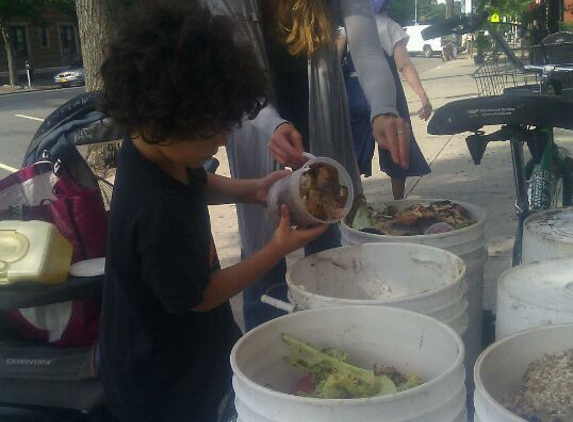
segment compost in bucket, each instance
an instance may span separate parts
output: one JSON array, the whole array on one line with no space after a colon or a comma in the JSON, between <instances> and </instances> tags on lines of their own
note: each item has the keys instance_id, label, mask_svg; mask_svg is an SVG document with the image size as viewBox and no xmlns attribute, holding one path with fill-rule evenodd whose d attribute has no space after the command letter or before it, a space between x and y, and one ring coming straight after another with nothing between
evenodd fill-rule
<instances>
[{"instance_id":1,"label":"compost in bucket","mask_svg":"<svg viewBox=\"0 0 573 422\"><path fill-rule=\"evenodd\" d=\"M403 236L429 235L449 232L462 229L476 223L472 218L468 210L461 205L447 200L430 202L423 202L411 205L404 209L400 209L387 203L369 204L363 199L356 202L353 209L353 216L350 222L350 226L357 230L380 235Z\"/></svg>"},{"instance_id":2,"label":"compost in bucket","mask_svg":"<svg viewBox=\"0 0 573 422\"><path fill-rule=\"evenodd\" d=\"M424 379L416 374L403 374L394 367L376 364L373 365L373 369L365 369L352 364L350 355L340 349L333 347L327 347L319 350L310 343L302 341L283 332L281 339L288 346L290 353L284 358L287 363L305 373L304 377L291 389L290 393L298 396L328 399L344 399L363 398L388 395L413 388L425 383Z\"/></svg>"},{"instance_id":3,"label":"compost in bucket","mask_svg":"<svg viewBox=\"0 0 573 422\"><path fill-rule=\"evenodd\" d=\"M298 422L302 421L325 422L346 422L353 420L364 422L377 422L381 420L391 420L395 422L467 422L463 361L464 347L460 337L450 328L436 320L420 314L395 308L357 305L316 309L293 313L270 321L248 332L235 345L231 354L231 365L234 373L233 382L236 398L235 404L241 422ZM426 381L423 385L393 394L363 398L339 399L326 399L296 396L290 393L294 385L304 376L305 372L291 366L285 360L290 350L281 338L282 332L305 342L309 341L318 349L334 347L349 354L354 365L363 368L371 368L377 363L395 367L399 372L421 375Z\"/></svg>"},{"instance_id":4,"label":"compost in bucket","mask_svg":"<svg viewBox=\"0 0 573 422\"><path fill-rule=\"evenodd\" d=\"M354 197L352 182L346 170L337 161L324 157L317 157L313 157L301 168L275 183L269 190L267 197L267 204L269 212L277 219L280 215L280 207L283 203L289 207L291 214L291 223L298 225L306 225L337 222L344 218L350 210Z\"/></svg>"},{"instance_id":5,"label":"compost in bucket","mask_svg":"<svg viewBox=\"0 0 573 422\"><path fill-rule=\"evenodd\" d=\"M542 358L538 359L530 364L523 378L523 383L518 390L504 396L501 403L510 411L530 422L573 422L573 348L565 351L545 354Z\"/></svg>"},{"instance_id":6,"label":"compost in bucket","mask_svg":"<svg viewBox=\"0 0 573 422\"><path fill-rule=\"evenodd\" d=\"M302 174L300 180L300 197L305 207L312 216L323 221L339 220L343 218L345 214L345 206L348 196L348 188L342 185L339 177L338 170L330 164L317 162L310 165L308 171Z\"/></svg>"},{"instance_id":7,"label":"compost in bucket","mask_svg":"<svg viewBox=\"0 0 573 422\"><path fill-rule=\"evenodd\" d=\"M516 421L539 422L571 422L573 418L572 410L573 390L573 324L560 324L522 331L491 344L480 356L475 365L476 388L474 393L475 415L476 422L512 422Z\"/></svg>"}]
</instances>

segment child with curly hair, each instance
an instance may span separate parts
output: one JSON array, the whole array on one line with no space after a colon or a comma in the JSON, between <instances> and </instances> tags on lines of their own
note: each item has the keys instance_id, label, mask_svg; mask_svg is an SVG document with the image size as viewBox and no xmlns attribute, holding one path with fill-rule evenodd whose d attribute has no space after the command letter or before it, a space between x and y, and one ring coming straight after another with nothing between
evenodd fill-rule
<instances>
[{"instance_id":1,"label":"child with curly hair","mask_svg":"<svg viewBox=\"0 0 573 422\"><path fill-rule=\"evenodd\" d=\"M126 15L100 69L104 84L99 107L126 134L119 157L111 211L103 299L101 335L101 369L107 406L120 421L216 421L221 401L230 390L229 352L241 333L234 321L228 300L263 275L285 256L323 233L326 225L304 230L291 230L288 208L282 208L280 224L270 242L257 253L227 269L219 267L211 234L208 205L236 202L264 204L268 187L288 173L280 170L261 179L237 180L206 173L202 166L226 142L228 132L248 115L252 118L267 94L267 80L251 50L234 42L229 21L220 17L215 18L195 0L181 1L138 2Z\"/></svg>"}]
</instances>

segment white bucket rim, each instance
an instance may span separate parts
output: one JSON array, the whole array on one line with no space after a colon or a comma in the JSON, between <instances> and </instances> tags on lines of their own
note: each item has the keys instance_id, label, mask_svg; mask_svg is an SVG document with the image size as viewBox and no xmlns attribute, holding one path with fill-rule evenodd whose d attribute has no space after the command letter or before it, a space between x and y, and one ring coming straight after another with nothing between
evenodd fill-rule
<instances>
[{"instance_id":1,"label":"white bucket rim","mask_svg":"<svg viewBox=\"0 0 573 422\"><path fill-rule=\"evenodd\" d=\"M467 267L463 259L457 255L449 251L432 246L409 243L395 243L374 242L348 246L343 246L331 249L311 255L308 257L302 258L294 264L286 273L286 282L289 289L293 289L298 294L307 298L311 299L315 297L323 299L334 299L339 300L346 305L369 305L382 304L387 305L406 301L421 299L432 296L454 287L456 283L460 281L465 285L464 281L467 273ZM408 296L386 299L349 299L337 298L330 296L325 296L317 293L313 293L301 288L292 281L291 273L295 267L308 258L320 254L343 249L360 248L370 246L378 248L389 248L402 247L412 249L429 249L449 256L452 260L457 262L461 270L454 282L445 285L440 288ZM467 290L466 286L463 291Z\"/></svg>"},{"instance_id":2,"label":"white bucket rim","mask_svg":"<svg viewBox=\"0 0 573 422\"><path fill-rule=\"evenodd\" d=\"M565 257L563 258L557 258L546 260L533 262L516 266L503 271L498 278L497 289L502 291L513 300L523 304L535 306L537 308L545 310L549 310L558 314L562 313L565 314L571 314L571 310L552 306L552 303L542 304L533 300L529 300L523 296L518 297L511 294L508 290L504 288L505 284L503 281L508 279L511 274L517 273L525 271L529 268L543 267L546 266L556 268L551 265L557 262L569 262L573 264L573 257Z\"/></svg>"},{"instance_id":3,"label":"white bucket rim","mask_svg":"<svg viewBox=\"0 0 573 422\"><path fill-rule=\"evenodd\" d=\"M450 232L425 235L401 236L385 235L381 235L370 233L366 233L355 229L349 226L346 221L347 217L343 218L340 223L349 232L358 234L361 236L368 237L374 239L380 238L393 239L409 238L414 239L436 239L451 236L453 233L462 234L467 231L474 230L479 226L484 226L486 221L487 214L486 211L479 206L461 201L445 198L432 199L422 198L420 199L409 199L386 201L384 202L391 204L407 202L431 202L447 200L463 206L467 209L475 209L480 214L477 218L476 223L467 227Z\"/></svg>"},{"instance_id":4,"label":"white bucket rim","mask_svg":"<svg viewBox=\"0 0 573 422\"><path fill-rule=\"evenodd\" d=\"M365 403L374 402L384 402L394 400L397 396L404 398L416 394L420 388L432 386L456 371L460 367L464 366L465 347L460 335L447 325L440 321L422 314L412 311L390 307L378 307L354 305L352 306L336 306L325 308L312 309L285 315L266 322L253 329L249 333L263 329L279 320L296 317L300 315L308 315L312 313L339 311L347 311L359 309L378 310L382 310L406 314L422 319L426 319L439 326L450 334L458 346L458 353L455 359L448 368L437 376L421 385L412 388L407 390L388 395L364 398L346 399L324 399L298 396L277 391L263 386L250 379L239 367L236 361L236 357L237 351L245 341L249 341L245 334L236 342L231 351L230 360L233 375L235 378L237 373L241 375L241 381L247 384L252 388L265 395L291 400L301 404L318 405L324 405L325 401L330 406L336 407L343 406L360 406Z\"/></svg>"},{"instance_id":5,"label":"white bucket rim","mask_svg":"<svg viewBox=\"0 0 573 422\"><path fill-rule=\"evenodd\" d=\"M492 406L493 406L505 416L509 417L518 422L527 422L526 420L516 415L508 410L500 403L495 399L491 395L484 385L481 379L480 372L484 360L498 347L502 344L512 341L513 338L531 335L537 332L549 330L557 330L563 328L573 328L573 323L566 323L562 324L557 324L534 328L518 332L493 343L484 350L478 357L474 366L473 377L475 385L474 396L479 393L485 397Z\"/></svg>"}]
</instances>

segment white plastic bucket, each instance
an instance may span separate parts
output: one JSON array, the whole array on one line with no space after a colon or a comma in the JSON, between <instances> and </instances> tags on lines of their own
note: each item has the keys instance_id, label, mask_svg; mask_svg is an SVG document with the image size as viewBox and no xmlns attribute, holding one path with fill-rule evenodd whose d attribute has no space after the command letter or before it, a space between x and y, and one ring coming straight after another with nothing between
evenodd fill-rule
<instances>
[{"instance_id":1,"label":"white plastic bucket","mask_svg":"<svg viewBox=\"0 0 573 422\"><path fill-rule=\"evenodd\" d=\"M350 227L344 219L341 223L342 245L352 245L375 242L398 243L411 243L436 247L452 252L464 260L467 267L466 276L469 325L464 338L466 346L466 369L470 380L474 363L482 349L483 341L483 303L484 269L488 256L486 237L486 212L481 208L471 204L455 200L451 201L466 208L476 223L468 227L450 232L430 235L404 236L393 236L364 233ZM399 209L403 209L418 203L439 201L444 199L412 199L414 200L386 201L386 203Z\"/></svg>"},{"instance_id":2,"label":"white plastic bucket","mask_svg":"<svg viewBox=\"0 0 573 422\"><path fill-rule=\"evenodd\" d=\"M562 258L518 266L506 271L499 278L497 293L496 339L499 340L520 331L543 326L564 323L573 323L573 258Z\"/></svg>"},{"instance_id":3,"label":"white plastic bucket","mask_svg":"<svg viewBox=\"0 0 573 422\"><path fill-rule=\"evenodd\" d=\"M453 330L441 322L418 313L390 307L362 306L345 306L315 309L291 314L270 321L248 332L234 347L231 353L231 365L234 373L233 382L236 398L235 402L240 422L346 422L350 421L371 422L383 420L389 422L467 422L466 395L464 383L463 342ZM394 366L400 371L422 375L427 380L425 384L393 395L360 399L329 400L294 396L286 393L304 374L287 364L283 358L289 353L281 340L281 333L286 333L301 340L310 342L318 348L335 347L349 353L353 364L370 369L374 363Z\"/></svg>"},{"instance_id":4,"label":"white plastic bucket","mask_svg":"<svg viewBox=\"0 0 573 422\"><path fill-rule=\"evenodd\" d=\"M336 223L346 216L351 209L354 198L354 191L351 178L345 168L335 160L327 157L315 157L310 154L304 154L311 159L306 162L304 166L285 177L272 185L267 195L267 207L270 214L277 219L280 217L280 205L285 204L289 207L291 219L291 223L298 225L306 225L326 223ZM346 187L348 194L344 208L344 211L339 218L327 220L321 220L315 217L308 211L301 198L300 192L301 178L309 169L312 164L324 163L336 168L341 186Z\"/></svg>"},{"instance_id":5,"label":"white plastic bucket","mask_svg":"<svg viewBox=\"0 0 573 422\"><path fill-rule=\"evenodd\" d=\"M289 270L286 277L289 290L289 300L298 309L309 309L346 305L365 305L392 306L419 312L437 319L452 326L461 336L466 332L468 320L464 278L466 270L464 262L457 256L441 249L426 246L405 243L401 244L372 243L332 249L309 256L296 262Z\"/></svg>"},{"instance_id":6,"label":"white plastic bucket","mask_svg":"<svg viewBox=\"0 0 573 422\"><path fill-rule=\"evenodd\" d=\"M573 257L573 207L567 207L558 209L543 211L532 215L526 219L524 223L522 255L522 263L524 264L551 259L567 257Z\"/></svg>"},{"instance_id":7,"label":"white plastic bucket","mask_svg":"<svg viewBox=\"0 0 573 422\"><path fill-rule=\"evenodd\" d=\"M475 386L474 399L475 415L474 422L526 422L526 420L519 417L505 409L501 404L502 398L505 394L515 391L521 386L529 364L549 353L555 353L573 348L573 324L564 324L538 328L521 332L494 343L487 348L479 357L476 363L474 373Z\"/></svg>"}]
</instances>

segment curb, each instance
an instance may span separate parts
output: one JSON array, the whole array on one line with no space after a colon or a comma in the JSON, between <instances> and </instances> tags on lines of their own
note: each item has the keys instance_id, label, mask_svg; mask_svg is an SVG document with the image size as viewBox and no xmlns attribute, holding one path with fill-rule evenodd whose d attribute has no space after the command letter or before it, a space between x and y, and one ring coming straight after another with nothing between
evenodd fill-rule
<instances>
[{"instance_id":1,"label":"curb","mask_svg":"<svg viewBox=\"0 0 573 422\"><path fill-rule=\"evenodd\" d=\"M61 89L61 87L57 86L44 86L46 87L33 88L35 87L29 88L23 88L19 90L18 90L3 92L0 91L0 96L14 94L33 92L42 91Z\"/></svg>"}]
</instances>

